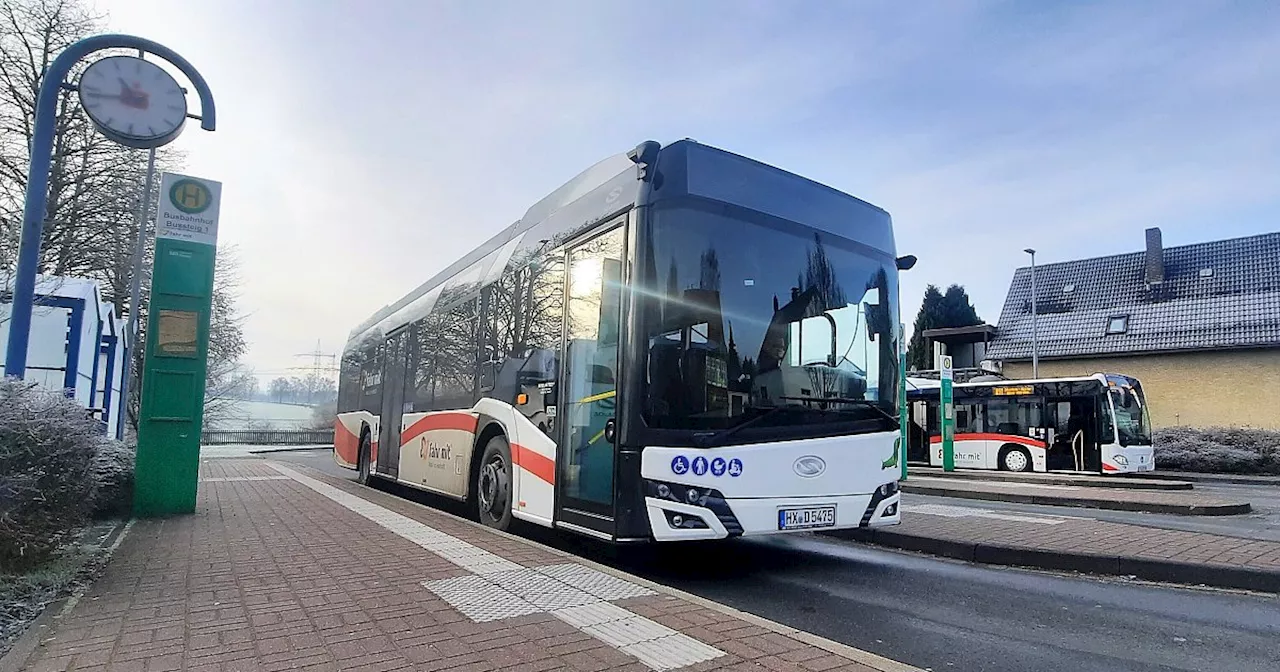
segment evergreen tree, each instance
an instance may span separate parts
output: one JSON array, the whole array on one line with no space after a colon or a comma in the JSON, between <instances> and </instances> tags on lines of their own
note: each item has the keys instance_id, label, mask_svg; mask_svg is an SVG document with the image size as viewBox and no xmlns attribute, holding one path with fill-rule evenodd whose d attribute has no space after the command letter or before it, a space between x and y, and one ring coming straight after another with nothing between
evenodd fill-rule
<instances>
[{"instance_id":1,"label":"evergreen tree","mask_svg":"<svg viewBox=\"0 0 1280 672\"><path fill-rule=\"evenodd\" d=\"M966 291L961 285L953 284L943 293L936 285L929 285L926 289L920 310L915 321L912 335L908 346L907 361L908 369L931 369L933 365L932 353L927 345L923 335L924 330L941 328L971 326L982 322L971 303Z\"/></svg>"}]
</instances>

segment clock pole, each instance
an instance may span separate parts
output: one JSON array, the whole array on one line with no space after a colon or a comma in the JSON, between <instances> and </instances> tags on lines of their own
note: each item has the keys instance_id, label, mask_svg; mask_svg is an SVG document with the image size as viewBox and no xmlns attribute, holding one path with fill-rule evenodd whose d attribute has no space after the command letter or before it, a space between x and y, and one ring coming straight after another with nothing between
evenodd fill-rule
<instances>
[{"instance_id":1,"label":"clock pole","mask_svg":"<svg viewBox=\"0 0 1280 672\"><path fill-rule=\"evenodd\" d=\"M137 224L138 228L132 262L132 269L130 293L128 328L129 338L128 342L130 349L136 346L138 334L138 311L136 307L140 306L141 294L141 280L148 219L155 166L156 148L152 147L148 151L148 157L143 189L140 196L137 214ZM135 373L134 368L135 358L131 356L125 363L125 372L122 384L122 397L127 401L126 391L128 382ZM146 51L139 50L138 57L143 58Z\"/></svg>"},{"instance_id":2,"label":"clock pole","mask_svg":"<svg viewBox=\"0 0 1280 672\"><path fill-rule=\"evenodd\" d=\"M130 355L136 346L138 335L138 308L141 300L141 280L148 219L155 166L156 149L152 148L148 152L148 158L143 190L140 196L137 218L138 231L132 261L132 266L128 326ZM125 374L122 385L126 388L134 370L134 357L130 356L125 363ZM122 390L122 397L127 400L127 396Z\"/></svg>"},{"instance_id":3,"label":"clock pole","mask_svg":"<svg viewBox=\"0 0 1280 672\"><path fill-rule=\"evenodd\" d=\"M25 378L34 295L47 202L47 191L53 146L59 93L66 85L64 81L75 64L90 54L107 49L134 49L160 57L180 70L190 81L196 90L201 103L200 126L209 132L216 129L216 114L212 94L200 73L180 55L159 43L139 37L119 34L109 34L85 38L69 46L56 57L45 72L37 98L18 260L12 291L12 309L4 364L6 377ZM137 305L130 305L131 315L137 311Z\"/></svg>"}]
</instances>

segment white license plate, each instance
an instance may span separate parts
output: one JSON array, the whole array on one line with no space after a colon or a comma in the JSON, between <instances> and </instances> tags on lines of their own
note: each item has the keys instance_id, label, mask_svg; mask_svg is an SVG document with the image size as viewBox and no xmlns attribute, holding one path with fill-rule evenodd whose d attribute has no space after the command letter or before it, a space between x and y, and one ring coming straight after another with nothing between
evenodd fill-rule
<instances>
[{"instance_id":1,"label":"white license plate","mask_svg":"<svg viewBox=\"0 0 1280 672\"><path fill-rule=\"evenodd\" d=\"M835 527L835 506L825 506L823 507L816 507L789 509L783 509L779 510L778 518L779 530L787 530L831 527Z\"/></svg>"}]
</instances>

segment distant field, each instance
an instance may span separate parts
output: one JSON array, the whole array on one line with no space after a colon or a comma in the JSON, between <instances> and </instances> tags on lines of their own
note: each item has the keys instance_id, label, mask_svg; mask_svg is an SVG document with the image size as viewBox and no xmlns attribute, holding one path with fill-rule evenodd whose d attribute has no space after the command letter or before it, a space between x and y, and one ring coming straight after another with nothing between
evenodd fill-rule
<instances>
[{"instance_id":1,"label":"distant field","mask_svg":"<svg viewBox=\"0 0 1280 672\"><path fill-rule=\"evenodd\" d=\"M206 426L205 430L231 430L262 427L269 424L272 429L284 430L305 428L312 422L312 407L308 406L255 401L239 401L226 417L210 426Z\"/></svg>"}]
</instances>

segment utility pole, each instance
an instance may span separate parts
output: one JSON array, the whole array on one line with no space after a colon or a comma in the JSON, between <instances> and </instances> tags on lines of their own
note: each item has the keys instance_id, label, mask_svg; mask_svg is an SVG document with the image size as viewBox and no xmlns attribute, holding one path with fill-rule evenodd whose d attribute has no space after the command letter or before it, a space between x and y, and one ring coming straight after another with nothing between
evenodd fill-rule
<instances>
[{"instance_id":1,"label":"utility pole","mask_svg":"<svg viewBox=\"0 0 1280 672\"><path fill-rule=\"evenodd\" d=\"M1036 275L1035 256L1036 250L1032 248L1028 248L1023 251L1030 255L1031 259L1030 273L1031 297L1032 339L1032 353L1033 379L1038 379L1038 341Z\"/></svg>"},{"instance_id":2,"label":"utility pole","mask_svg":"<svg viewBox=\"0 0 1280 672\"><path fill-rule=\"evenodd\" d=\"M337 359L338 355L331 353L324 353L319 340L317 340L316 347L312 352L295 354L295 357L309 357L313 360L310 366L303 366L289 367L294 370L299 370L309 372L304 381L310 386L317 380L323 379L337 382L335 378L338 371ZM308 403L314 402L315 389L307 389Z\"/></svg>"}]
</instances>

